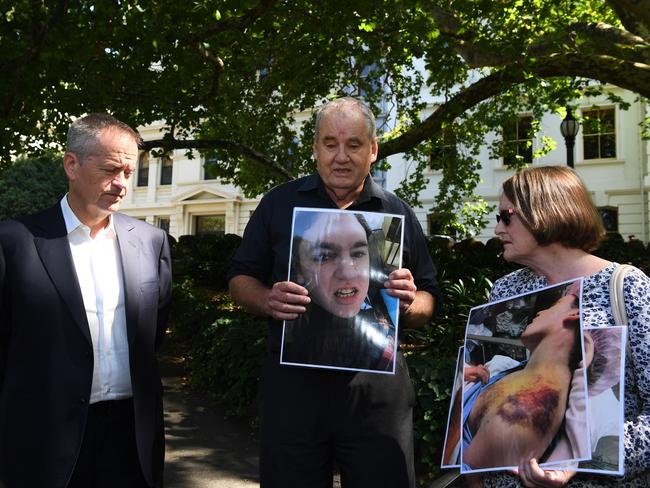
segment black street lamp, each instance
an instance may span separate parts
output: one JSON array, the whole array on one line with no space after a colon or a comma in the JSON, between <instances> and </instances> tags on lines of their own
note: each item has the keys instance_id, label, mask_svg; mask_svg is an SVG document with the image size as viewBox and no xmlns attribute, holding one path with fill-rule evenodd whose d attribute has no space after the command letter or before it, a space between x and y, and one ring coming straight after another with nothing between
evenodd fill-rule
<instances>
[{"instance_id":1,"label":"black street lamp","mask_svg":"<svg viewBox=\"0 0 650 488\"><path fill-rule=\"evenodd\" d=\"M574 147L575 139L579 131L580 123L574 118L570 108L566 106L566 116L561 123L560 128L563 138L564 136L567 150L567 165L572 168L574 167Z\"/></svg>"}]
</instances>

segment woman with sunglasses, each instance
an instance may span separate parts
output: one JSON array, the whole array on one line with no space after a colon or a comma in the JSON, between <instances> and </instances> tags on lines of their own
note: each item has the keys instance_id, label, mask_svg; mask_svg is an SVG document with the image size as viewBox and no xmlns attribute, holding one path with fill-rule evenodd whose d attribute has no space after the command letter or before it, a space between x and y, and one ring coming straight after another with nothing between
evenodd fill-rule
<instances>
[{"instance_id":1,"label":"woman with sunglasses","mask_svg":"<svg viewBox=\"0 0 650 488\"><path fill-rule=\"evenodd\" d=\"M496 281L491 291L490 300L494 301L579 277L584 277L582 300L582 321L584 327L606 327L614 324L609 295L609 284L612 273L618 265L590 254L597 246L604 233L602 221L583 183L572 169L558 166L528 168L520 171L503 183L495 232L503 242L505 260L525 265L524 267ZM517 486L536 487L558 487L566 485L572 487L650 487L650 279L640 271L635 269L625 276L624 291L628 325L628 338L632 357L627 359L625 365L625 389L624 462L625 476L621 478L568 471L541 469L537 459L522 459L516 474L492 473L483 476L483 486L496 488ZM589 468L588 464L580 463L580 468ZM475 477L472 484L480 484Z\"/></svg>"}]
</instances>

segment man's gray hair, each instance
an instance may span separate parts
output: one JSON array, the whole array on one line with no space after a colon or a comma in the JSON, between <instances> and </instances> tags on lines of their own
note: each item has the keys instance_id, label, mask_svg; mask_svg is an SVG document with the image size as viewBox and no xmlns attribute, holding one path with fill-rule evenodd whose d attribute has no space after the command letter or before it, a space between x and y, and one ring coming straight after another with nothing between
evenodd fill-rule
<instances>
[{"instance_id":1,"label":"man's gray hair","mask_svg":"<svg viewBox=\"0 0 650 488\"><path fill-rule=\"evenodd\" d=\"M363 116L365 120L368 132L368 137L372 140L376 139L376 122L374 114L366 104L357 98L351 97L344 97L332 100L326 103L319 108L316 114L316 120L314 138L315 142L318 139L321 123L324 116L333 111L344 111L344 109L351 108L358 110Z\"/></svg>"},{"instance_id":2,"label":"man's gray hair","mask_svg":"<svg viewBox=\"0 0 650 488\"><path fill-rule=\"evenodd\" d=\"M107 129L112 128L125 133L132 137L135 142L139 145L141 141L139 134L128 125L107 114L97 113L92 113L76 120L71 124L68 130L67 135L66 151L76 155L80 163L84 161L97 150L97 141L100 134Z\"/></svg>"}]
</instances>

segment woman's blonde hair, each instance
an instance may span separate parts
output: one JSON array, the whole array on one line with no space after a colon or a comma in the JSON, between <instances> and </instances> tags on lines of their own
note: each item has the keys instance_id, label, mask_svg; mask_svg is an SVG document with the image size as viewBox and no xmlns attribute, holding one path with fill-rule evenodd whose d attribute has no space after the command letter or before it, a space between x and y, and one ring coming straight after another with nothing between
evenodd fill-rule
<instances>
[{"instance_id":1,"label":"woman's blonde hair","mask_svg":"<svg viewBox=\"0 0 650 488\"><path fill-rule=\"evenodd\" d=\"M503 183L503 195L511 201L518 216L533 235L539 245L546 245L557 242L569 248L577 248L590 252L596 249L605 232L601 218L591 199L586 187L574 170L563 166L529 167L519 171Z\"/></svg>"}]
</instances>

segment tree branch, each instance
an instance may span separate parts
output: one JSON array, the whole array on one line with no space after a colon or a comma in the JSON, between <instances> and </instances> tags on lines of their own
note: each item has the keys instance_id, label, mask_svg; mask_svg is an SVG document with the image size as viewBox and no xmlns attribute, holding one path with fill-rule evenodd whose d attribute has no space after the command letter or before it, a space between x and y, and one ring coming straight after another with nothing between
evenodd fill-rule
<instances>
[{"instance_id":1,"label":"tree branch","mask_svg":"<svg viewBox=\"0 0 650 488\"><path fill-rule=\"evenodd\" d=\"M406 152L422 142L436 137L441 134L443 123L450 122L481 102L504 91L504 86L508 87L526 81L526 72L520 68L511 67L493 73L483 78L477 82L462 90L436 109L428 118L416 124L410 129L394 139L380 144L379 148L378 159L382 159L394 154Z\"/></svg>"},{"instance_id":2,"label":"tree branch","mask_svg":"<svg viewBox=\"0 0 650 488\"><path fill-rule=\"evenodd\" d=\"M276 161L248 146L234 141L221 139L193 139L179 140L169 135L157 140L143 141L141 144L141 150L149 151L155 148L162 148L166 150L179 149L223 149L230 152L244 156L261 164L269 168L286 181L293 179L293 176L281 165Z\"/></svg>"},{"instance_id":3,"label":"tree branch","mask_svg":"<svg viewBox=\"0 0 650 488\"><path fill-rule=\"evenodd\" d=\"M433 114L396 138L380 144L378 158L382 159L391 155L408 151L423 141L433 139L441 134L443 123L448 123L482 102L505 91L516 84L523 83L532 74L542 78L550 78L562 76L579 76L614 84L622 88L628 89L646 97L650 97L650 66L638 63L630 63L606 56L581 57L572 55L557 55L527 66L513 65L494 72L462 90L435 110Z\"/></svg>"},{"instance_id":4,"label":"tree branch","mask_svg":"<svg viewBox=\"0 0 650 488\"><path fill-rule=\"evenodd\" d=\"M535 42L518 50L506 49L500 45L495 44L484 46L475 42L476 34L462 29L462 24L453 14L438 7L431 7L430 10L441 32L451 37L456 42L456 50L471 68L505 66L517 62L524 62L531 57L536 58L565 53L584 53L595 52L630 61L650 62L650 40L634 33L626 31L605 23L575 23L558 32L543 35ZM650 2L650 0L637 0L641 2Z\"/></svg>"},{"instance_id":5,"label":"tree branch","mask_svg":"<svg viewBox=\"0 0 650 488\"><path fill-rule=\"evenodd\" d=\"M633 33L644 37L650 40L650 0L605 0L615 12L627 30Z\"/></svg>"},{"instance_id":6,"label":"tree branch","mask_svg":"<svg viewBox=\"0 0 650 488\"><path fill-rule=\"evenodd\" d=\"M197 48L200 54L213 68L214 72L211 87L207 95L208 98L216 98L219 92L221 76L224 71L224 61L219 57L214 55L205 47L203 43L199 42Z\"/></svg>"}]
</instances>

